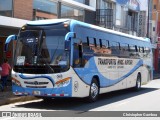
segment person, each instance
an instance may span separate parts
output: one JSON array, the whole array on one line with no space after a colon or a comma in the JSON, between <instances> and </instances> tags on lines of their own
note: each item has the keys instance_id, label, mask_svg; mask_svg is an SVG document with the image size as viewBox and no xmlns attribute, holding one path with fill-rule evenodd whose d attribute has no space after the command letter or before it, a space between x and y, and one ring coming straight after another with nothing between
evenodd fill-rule
<instances>
[{"instance_id":1,"label":"person","mask_svg":"<svg viewBox=\"0 0 160 120\"><path fill-rule=\"evenodd\" d=\"M3 91L3 87L2 86L1 81L0 82L0 90ZM1 79L1 77L2 67L0 67L0 81Z\"/></svg>"},{"instance_id":2,"label":"person","mask_svg":"<svg viewBox=\"0 0 160 120\"><path fill-rule=\"evenodd\" d=\"M7 80L9 75L10 69L11 71L11 67L8 63L8 60L6 59L4 59L4 62L1 67L2 69L1 73L2 87L2 91L4 91L5 85L7 88Z\"/></svg>"}]
</instances>

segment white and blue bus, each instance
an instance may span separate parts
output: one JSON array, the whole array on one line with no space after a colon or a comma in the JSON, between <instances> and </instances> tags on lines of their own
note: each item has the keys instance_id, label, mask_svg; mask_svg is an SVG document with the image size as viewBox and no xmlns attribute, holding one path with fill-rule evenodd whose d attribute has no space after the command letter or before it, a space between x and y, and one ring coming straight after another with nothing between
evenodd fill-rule
<instances>
[{"instance_id":1,"label":"white and blue bus","mask_svg":"<svg viewBox=\"0 0 160 120\"><path fill-rule=\"evenodd\" d=\"M56 19L52 20L30 21L20 29L18 36L14 35L9 36L6 40L5 49L7 50L8 45L11 40L16 40L16 46L14 54L14 61L12 73L13 93L16 95L24 95L35 96L44 98L48 97L52 98L79 97L77 98L88 97L89 102L97 100L99 94L105 93L117 90L129 88L134 88L135 90L139 90L143 84L148 83L152 78L152 52L150 40L146 38L141 38L110 30L78 21L69 19Z\"/></svg>"}]
</instances>

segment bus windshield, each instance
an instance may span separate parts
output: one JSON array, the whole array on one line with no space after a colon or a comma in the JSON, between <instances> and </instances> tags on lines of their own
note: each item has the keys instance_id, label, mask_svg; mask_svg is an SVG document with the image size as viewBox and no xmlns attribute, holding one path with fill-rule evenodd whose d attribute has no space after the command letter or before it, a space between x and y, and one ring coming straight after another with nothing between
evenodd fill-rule
<instances>
[{"instance_id":1,"label":"bus windshield","mask_svg":"<svg viewBox=\"0 0 160 120\"><path fill-rule=\"evenodd\" d=\"M64 46L65 40L64 38L67 31L64 29L38 29L34 30L21 30L19 37L17 41L16 50L14 60L14 70L17 72L23 73L38 74L57 73L67 71L69 68L69 51L65 51Z\"/></svg>"}]
</instances>

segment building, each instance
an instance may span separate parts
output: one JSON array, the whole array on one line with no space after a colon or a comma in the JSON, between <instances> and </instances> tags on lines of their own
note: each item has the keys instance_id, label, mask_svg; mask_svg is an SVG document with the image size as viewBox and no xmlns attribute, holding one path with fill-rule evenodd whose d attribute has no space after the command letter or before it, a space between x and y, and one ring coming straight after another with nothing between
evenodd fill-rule
<instances>
[{"instance_id":1,"label":"building","mask_svg":"<svg viewBox=\"0 0 160 120\"><path fill-rule=\"evenodd\" d=\"M93 24L103 27L130 34L143 37L146 36L147 12L147 7L140 7L146 3L148 2L145 0L0 0L0 41L1 42L0 47L0 58L9 57L7 58L12 58L14 45L12 42L13 46L12 44L9 51L7 54L3 52L4 42L4 41L8 35L13 34L18 34L18 31L20 27L24 25L27 21L34 20L48 19L63 18L71 18ZM2 63L3 59L0 59L0 64Z\"/></svg>"},{"instance_id":2,"label":"building","mask_svg":"<svg viewBox=\"0 0 160 120\"><path fill-rule=\"evenodd\" d=\"M154 67L156 72L160 72L160 0L152 0L152 4L150 5L152 5L151 9L152 7L151 17L152 15L151 28L150 33L150 37L152 41L152 43L156 45L156 49L154 51Z\"/></svg>"}]
</instances>

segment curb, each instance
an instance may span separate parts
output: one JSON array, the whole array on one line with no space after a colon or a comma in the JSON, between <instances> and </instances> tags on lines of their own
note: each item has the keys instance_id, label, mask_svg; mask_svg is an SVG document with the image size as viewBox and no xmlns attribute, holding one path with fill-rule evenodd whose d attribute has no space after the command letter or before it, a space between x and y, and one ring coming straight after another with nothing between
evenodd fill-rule
<instances>
[{"instance_id":1,"label":"curb","mask_svg":"<svg viewBox=\"0 0 160 120\"><path fill-rule=\"evenodd\" d=\"M24 102L33 100L37 100L38 98L31 96L15 96L15 97L3 99L4 100L0 100L0 107L2 105L6 105L12 103L20 102Z\"/></svg>"}]
</instances>

